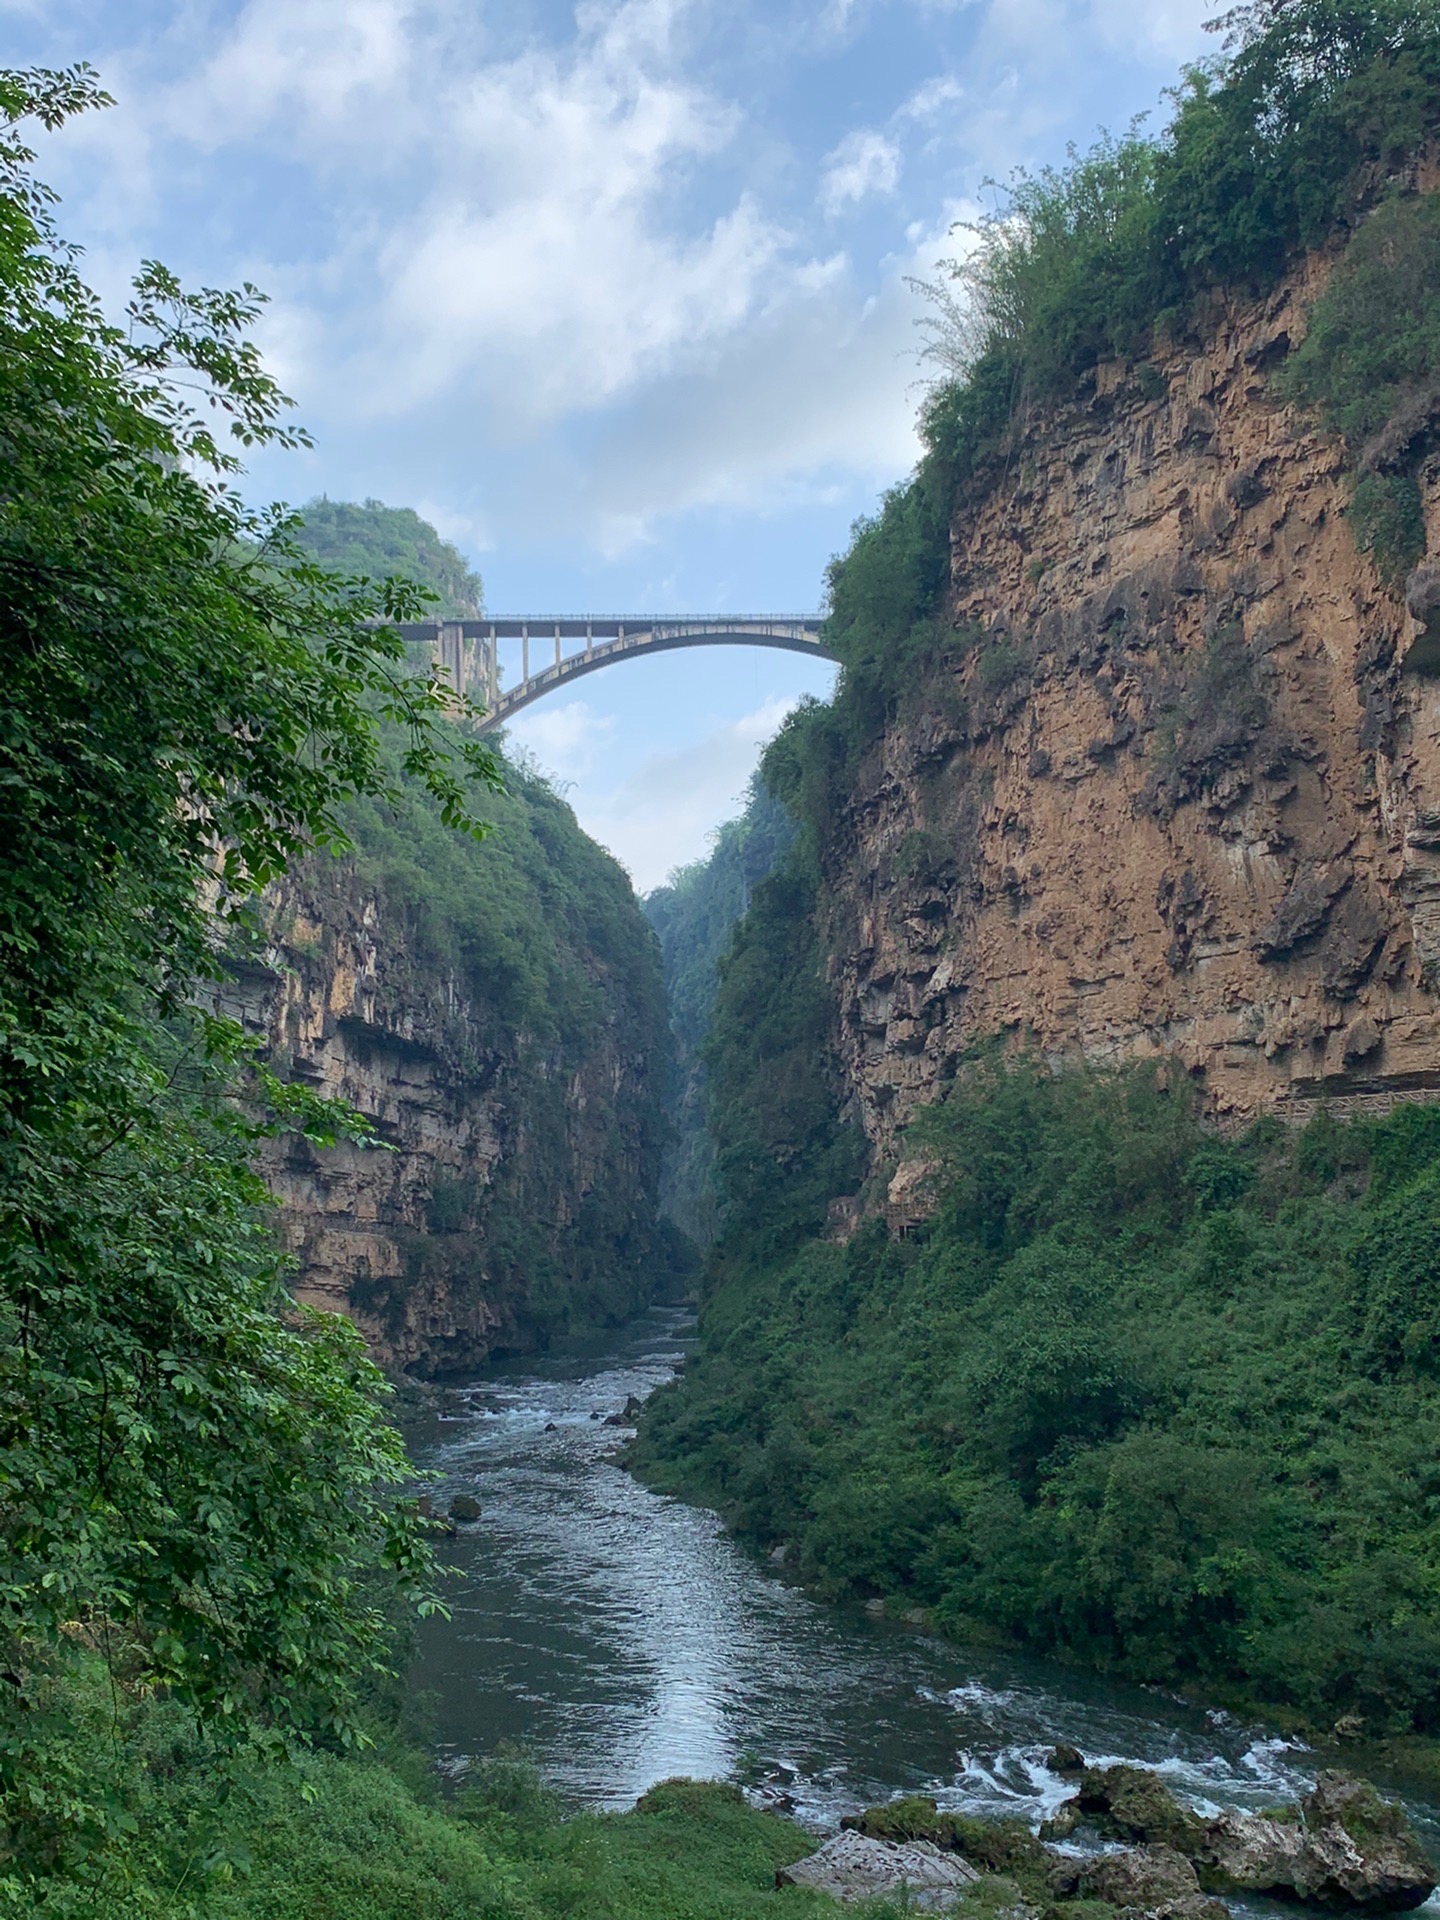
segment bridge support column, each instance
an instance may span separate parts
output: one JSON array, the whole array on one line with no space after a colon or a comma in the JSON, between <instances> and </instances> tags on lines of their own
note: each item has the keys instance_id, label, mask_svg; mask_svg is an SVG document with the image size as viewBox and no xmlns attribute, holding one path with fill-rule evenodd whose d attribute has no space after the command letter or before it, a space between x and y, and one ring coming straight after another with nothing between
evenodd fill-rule
<instances>
[{"instance_id":1,"label":"bridge support column","mask_svg":"<svg viewBox=\"0 0 1440 1920\"><path fill-rule=\"evenodd\" d=\"M441 623L438 630L435 657L436 670L448 680L453 694L457 700L463 694L464 648L463 627L455 623Z\"/></svg>"}]
</instances>

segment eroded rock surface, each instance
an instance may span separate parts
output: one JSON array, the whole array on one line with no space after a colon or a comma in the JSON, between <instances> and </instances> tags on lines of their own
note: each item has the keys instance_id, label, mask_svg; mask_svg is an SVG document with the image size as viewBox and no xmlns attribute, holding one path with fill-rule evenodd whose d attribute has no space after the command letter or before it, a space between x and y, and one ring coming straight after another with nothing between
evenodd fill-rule
<instances>
[{"instance_id":1,"label":"eroded rock surface","mask_svg":"<svg viewBox=\"0 0 1440 1920\"><path fill-rule=\"evenodd\" d=\"M1219 310L1206 350L1173 349L1146 366L1102 365L1085 397L1023 427L998 471L960 503L951 531L953 654L908 693L854 778L824 850L829 949L839 1005L839 1045L853 1102L881 1164L897 1156L908 1117L942 1088L977 1038L1008 1032L1055 1060L1174 1056L1201 1084L1218 1116L1378 1107L1440 1090L1440 653L1416 645L1440 627L1440 577L1422 568L1405 592L1385 583L1354 542L1342 450L1279 399L1271 376L1299 337L1329 261L1317 256L1265 301ZM926 1211L923 1174L901 1161L890 1209L899 1224ZM1429 462L1422 487L1431 551L1440 550L1440 463Z\"/></svg>"},{"instance_id":2,"label":"eroded rock surface","mask_svg":"<svg viewBox=\"0 0 1440 1920\"><path fill-rule=\"evenodd\" d=\"M546 1331L534 1301L537 1278L555 1306L573 1302L579 1319L635 1309L645 1298L644 1256L654 1224L660 1174L659 1093L665 1067L626 1010L625 983L596 978L614 1002L587 1037L543 1045L505 1028L472 989L417 948L403 914L366 889L342 861L316 861L267 895L263 946L233 969L225 1007L267 1044L278 1071L361 1111L390 1151L340 1144L319 1150L294 1134L261 1144L259 1167L280 1204L282 1230L298 1262L298 1298L354 1317L382 1365L423 1375L473 1367L497 1347L522 1348ZM607 1302L585 1294L597 1274L621 1291Z\"/></svg>"},{"instance_id":3,"label":"eroded rock surface","mask_svg":"<svg viewBox=\"0 0 1440 1920\"><path fill-rule=\"evenodd\" d=\"M1435 1888L1436 1874L1399 1806L1384 1801L1369 1784L1339 1772L1324 1772L1301 1804L1295 1822L1230 1812L1209 1824L1199 1857L1208 1879L1233 1889L1287 1895L1320 1905L1377 1912L1410 1910L1421 1905Z\"/></svg>"},{"instance_id":4,"label":"eroded rock surface","mask_svg":"<svg viewBox=\"0 0 1440 1920\"><path fill-rule=\"evenodd\" d=\"M1159 1777L1146 1769L1117 1766L1084 1770L1077 1794L1046 1827L1047 1837L1063 1839L1088 1822L1103 1836L1144 1841L1136 1855L1111 1855L1116 1860L1161 1855L1178 1857L1211 1890L1264 1893L1333 1908L1375 1912L1408 1910L1420 1905L1434 1889L1437 1875L1412 1831L1403 1808L1382 1798L1370 1784L1340 1772L1321 1772L1314 1789L1295 1807L1267 1815L1231 1811L1208 1821L1182 1805ZM1198 1907L1183 1920L1202 1920ZM1097 1897L1113 1899L1096 1884Z\"/></svg>"},{"instance_id":5,"label":"eroded rock surface","mask_svg":"<svg viewBox=\"0 0 1440 1920\"><path fill-rule=\"evenodd\" d=\"M1080 1873L1078 1891L1084 1897L1102 1900L1133 1920L1228 1920L1229 1910L1221 1900L1203 1892L1193 1864L1170 1846L1146 1846L1103 1855L1087 1864Z\"/></svg>"},{"instance_id":6,"label":"eroded rock surface","mask_svg":"<svg viewBox=\"0 0 1440 1920\"><path fill-rule=\"evenodd\" d=\"M873 1838L852 1830L843 1830L826 1841L814 1854L776 1872L776 1886L794 1885L810 1888L847 1903L888 1895L907 1895L910 1907L924 1912L944 1912L981 1878L978 1872L963 1860L925 1840L893 1843Z\"/></svg>"}]
</instances>

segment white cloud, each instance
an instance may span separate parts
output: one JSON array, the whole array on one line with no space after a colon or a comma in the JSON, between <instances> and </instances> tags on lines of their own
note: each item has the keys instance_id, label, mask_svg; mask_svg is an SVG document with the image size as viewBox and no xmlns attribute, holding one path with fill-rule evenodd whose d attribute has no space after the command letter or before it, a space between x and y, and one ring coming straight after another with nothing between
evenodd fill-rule
<instances>
[{"instance_id":1,"label":"white cloud","mask_svg":"<svg viewBox=\"0 0 1440 1920\"><path fill-rule=\"evenodd\" d=\"M612 742L615 729L614 718L598 713L587 701L575 700L557 705L542 703L521 713L508 725L507 736L523 753L528 753L546 774L562 783L582 780L592 772Z\"/></svg>"},{"instance_id":2,"label":"white cloud","mask_svg":"<svg viewBox=\"0 0 1440 1920\"><path fill-rule=\"evenodd\" d=\"M583 828L616 856L628 870L639 893L661 885L674 868L704 856L716 822L735 815L760 749L777 731L796 702L791 698L769 697L757 708L680 751L655 752L639 762L617 785L605 789L585 780L578 767L588 752L594 765L591 737L582 718L561 722L551 738L552 757L536 747L536 758L562 780L573 779L582 784L569 796ZM575 755L567 755L559 743L571 727L579 744ZM511 731L518 736L523 723L517 721ZM532 730L543 715L534 715ZM554 709L557 716L573 709Z\"/></svg>"},{"instance_id":3,"label":"white cloud","mask_svg":"<svg viewBox=\"0 0 1440 1920\"><path fill-rule=\"evenodd\" d=\"M188 78L168 92L169 126L202 148L210 149L265 129L282 116L307 144L318 134L329 141L379 104L402 94L412 59L411 6L404 0L248 0L229 35Z\"/></svg>"},{"instance_id":4,"label":"white cloud","mask_svg":"<svg viewBox=\"0 0 1440 1920\"><path fill-rule=\"evenodd\" d=\"M903 167L901 151L894 141L872 129L860 129L848 134L827 157L819 191L820 206L829 217L874 195L894 193Z\"/></svg>"},{"instance_id":5,"label":"white cloud","mask_svg":"<svg viewBox=\"0 0 1440 1920\"><path fill-rule=\"evenodd\" d=\"M934 76L917 87L898 110L897 118L923 122L933 119L948 107L952 107L965 98L965 89L956 77L948 73Z\"/></svg>"}]
</instances>

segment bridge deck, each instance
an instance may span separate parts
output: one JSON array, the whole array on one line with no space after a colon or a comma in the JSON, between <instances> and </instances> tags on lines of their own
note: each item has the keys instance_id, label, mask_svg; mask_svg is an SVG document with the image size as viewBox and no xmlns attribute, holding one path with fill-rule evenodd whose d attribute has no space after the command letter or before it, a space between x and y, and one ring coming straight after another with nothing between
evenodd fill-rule
<instances>
[{"instance_id":1,"label":"bridge deck","mask_svg":"<svg viewBox=\"0 0 1440 1920\"><path fill-rule=\"evenodd\" d=\"M410 623L400 629L407 641L429 643L435 662L459 692L469 694L487 709L479 731L489 732L551 689L621 659L693 646L731 644L758 646L835 658L820 640L822 621L816 617L752 616L647 616L499 615L468 620ZM503 639L521 642L521 678L502 690L499 678L499 644ZM553 659L531 673L531 645L553 651Z\"/></svg>"}]
</instances>

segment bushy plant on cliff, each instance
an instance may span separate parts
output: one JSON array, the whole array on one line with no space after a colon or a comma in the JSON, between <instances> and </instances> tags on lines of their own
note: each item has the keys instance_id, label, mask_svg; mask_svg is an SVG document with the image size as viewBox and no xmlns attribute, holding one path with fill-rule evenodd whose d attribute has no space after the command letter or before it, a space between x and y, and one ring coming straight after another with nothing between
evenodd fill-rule
<instances>
[{"instance_id":1,"label":"bushy plant on cliff","mask_svg":"<svg viewBox=\"0 0 1440 1920\"><path fill-rule=\"evenodd\" d=\"M1440 195L1384 201L1357 227L1311 315L1306 337L1282 373L1282 391L1317 411L1324 425L1343 439L1356 482L1351 518L1360 548L1373 553L1383 577L1397 587L1424 552L1425 528L1417 472L1440 401Z\"/></svg>"},{"instance_id":2,"label":"bushy plant on cliff","mask_svg":"<svg viewBox=\"0 0 1440 1920\"><path fill-rule=\"evenodd\" d=\"M916 1146L933 1160L936 1214L899 1242L876 1223L843 1248L813 1243L787 1260L737 1259L704 1310L701 1351L681 1381L658 1396L641 1432L641 1466L661 1483L720 1504L757 1540L792 1542L802 1570L828 1592L877 1592L926 1609L959 1633L997 1629L1028 1646L1149 1679L1288 1704L1321 1721L1358 1709L1376 1727L1440 1730L1440 1552L1431 1508L1440 1420L1440 1325L1432 1298L1440 1211L1440 1111L1422 1106L1344 1125L1322 1117L1299 1135L1269 1122L1230 1142L1201 1129L1187 1085L1146 1068L1115 1076L975 1066L916 1130Z\"/></svg>"},{"instance_id":3,"label":"bushy plant on cliff","mask_svg":"<svg viewBox=\"0 0 1440 1920\"><path fill-rule=\"evenodd\" d=\"M437 597L423 617L478 617L483 606L483 583L461 554L412 508L391 508L372 498L362 503L335 501L323 496L305 504L296 537L318 565L330 571L374 581L396 578L412 581Z\"/></svg>"},{"instance_id":4,"label":"bushy plant on cliff","mask_svg":"<svg viewBox=\"0 0 1440 1920\"><path fill-rule=\"evenodd\" d=\"M423 1595L427 1561L412 1508L396 1494L405 1460L381 1410L379 1379L341 1324L290 1312L233 1098L244 1056L235 1030L191 1011L201 982L216 971L215 926L308 845L337 843L341 800L389 785L379 721L399 728L406 774L427 786L447 819L465 821L471 778L495 775L485 750L437 731L442 690L405 672L399 637L371 621L417 607L409 592L342 582L299 560L280 514L247 512L232 487L238 447L295 440L249 337L254 292L188 294L158 265L143 270L124 325L107 323L61 240L18 127L30 117L50 128L104 100L87 70L0 75L0 606L6 665L0 700L0 1719L0 1892L15 1899L31 1875L91 1875L130 1828L67 1749L50 1706L58 1676L80 1649L100 1649L126 1686L163 1687L216 1728L255 1737L351 1726L350 1706L385 1653L387 1588ZM271 1089L284 1105L321 1128L328 1121L298 1090Z\"/></svg>"},{"instance_id":5,"label":"bushy plant on cliff","mask_svg":"<svg viewBox=\"0 0 1440 1920\"><path fill-rule=\"evenodd\" d=\"M709 858L673 872L664 886L649 893L642 905L660 943L667 1000L677 1048L676 1072L669 1107L675 1135L667 1160L664 1202L666 1212L698 1245L709 1246L719 1230L713 1140L705 1120L705 1078L701 1052L710 1030L720 960L729 948L735 925L746 914L754 888L768 877L793 843L795 831L787 813L758 778L752 779L743 815L719 829Z\"/></svg>"}]
</instances>

